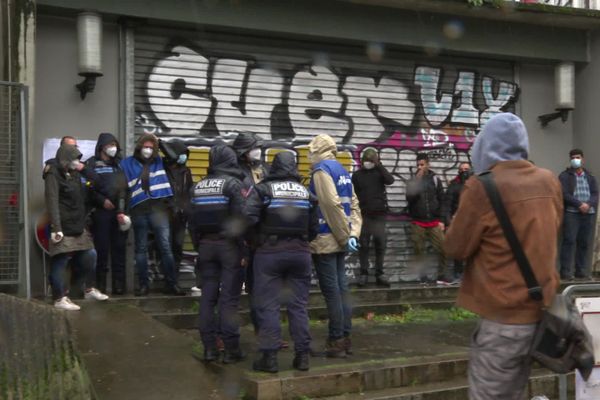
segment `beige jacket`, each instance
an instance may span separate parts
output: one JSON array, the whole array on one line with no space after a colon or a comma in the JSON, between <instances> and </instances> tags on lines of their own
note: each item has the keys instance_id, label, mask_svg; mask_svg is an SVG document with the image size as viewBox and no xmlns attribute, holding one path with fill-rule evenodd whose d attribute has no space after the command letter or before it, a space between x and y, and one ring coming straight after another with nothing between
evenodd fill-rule
<instances>
[{"instance_id":1,"label":"beige jacket","mask_svg":"<svg viewBox=\"0 0 600 400\"><path fill-rule=\"evenodd\" d=\"M320 234L310 243L311 251L317 254L326 254L346 251L348 239L353 236L359 238L361 229L362 219L358 199L353 189L351 205L351 214L349 220L349 224L332 178L326 173L322 171L316 171L312 177L321 212L333 233ZM319 135L310 142L309 147L311 162L315 164L326 159L334 160L337 147L332 138L327 135Z\"/></svg>"}]
</instances>

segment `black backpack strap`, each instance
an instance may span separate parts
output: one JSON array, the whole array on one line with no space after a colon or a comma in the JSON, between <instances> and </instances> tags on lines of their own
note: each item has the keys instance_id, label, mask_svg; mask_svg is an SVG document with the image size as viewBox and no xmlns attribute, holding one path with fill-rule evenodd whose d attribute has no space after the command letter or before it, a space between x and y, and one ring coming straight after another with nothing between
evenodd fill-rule
<instances>
[{"instance_id":1,"label":"black backpack strap","mask_svg":"<svg viewBox=\"0 0 600 400\"><path fill-rule=\"evenodd\" d=\"M543 295L542 290L533 272L530 264L517 237L512 224L507 213L491 172L485 172L477 176L477 177L483 185L501 226L505 236L511 248L527 286L530 298L537 301L543 300Z\"/></svg>"}]
</instances>

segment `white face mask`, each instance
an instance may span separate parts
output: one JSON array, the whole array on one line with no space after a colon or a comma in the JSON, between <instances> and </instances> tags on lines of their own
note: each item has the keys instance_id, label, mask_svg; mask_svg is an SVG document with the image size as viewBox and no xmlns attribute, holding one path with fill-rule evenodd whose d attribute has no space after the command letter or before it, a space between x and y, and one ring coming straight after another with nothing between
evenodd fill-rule
<instances>
[{"instance_id":1,"label":"white face mask","mask_svg":"<svg viewBox=\"0 0 600 400\"><path fill-rule=\"evenodd\" d=\"M369 161L366 161L364 162L363 163L363 167L366 169L372 169L376 166L375 165L373 162Z\"/></svg>"},{"instance_id":2,"label":"white face mask","mask_svg":"<svg viewBox=\"0 0 600 400\"><path fill-rule=\"evenodd\" d=\"M108 147L104 150L105 154L112 158L116 156L117 152L117 147L115 146L111 146L109 147Z\"/></svg>"},{"instance_id":3,"label":"white face mask","mask_svg":"<svg viewBox=\"0 0 600 400\"><path fill-rule=\"evenodd\" d=\"M251 150L248 152L248 158L252 161L259 161L262 153L260 148L256 148Z\"/></svg>"},{"instance_id":4,"label":"white face mask","mask_svg":"<svg viewBox=\"0 0 600 400\"><path fill-rule=\"evenodd\" d=\"M151 157L154 152L155 151L151 148L142 148L141 150L141 154L143 158L148 159Z\"/></svg>"},{"instance_id":5,"label":"white face mask","mask_svg":"<svg viewBox=\"0 0 600 400\"><path fill-rule=\"evenodd\" d=\"M74 170L76 170L78 167L80 163L80 161L78 160L74 160L69 163L69 169Z\"/></svg>"}]
</instances>

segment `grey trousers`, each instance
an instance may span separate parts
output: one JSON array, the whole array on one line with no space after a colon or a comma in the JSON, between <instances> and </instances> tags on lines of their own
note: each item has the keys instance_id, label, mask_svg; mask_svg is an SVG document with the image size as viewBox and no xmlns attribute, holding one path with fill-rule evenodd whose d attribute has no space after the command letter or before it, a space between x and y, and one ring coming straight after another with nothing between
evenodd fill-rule
<instances>
[{"instance_id":1,"label":"grey trousers","mask_svg":"<svg viewBox=\"0 0 600 400\"><path fill-rule=\"evenodd\" d=\"M469 400L522 400L526 392L531 366L531 362L527 355L531 345L537 324L508 325L496 322L481 318L472 336L468 371L469 387Z\"/></svg>"}]
</instances>

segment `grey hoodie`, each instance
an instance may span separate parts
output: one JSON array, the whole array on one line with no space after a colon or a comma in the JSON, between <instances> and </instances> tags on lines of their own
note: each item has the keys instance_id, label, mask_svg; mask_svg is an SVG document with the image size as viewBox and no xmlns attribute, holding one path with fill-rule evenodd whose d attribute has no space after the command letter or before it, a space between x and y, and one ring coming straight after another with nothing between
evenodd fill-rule
<instances>
[{"instance_id":1,"label":"grey hoodie","mask_svg":"<svg viewBox=\"0 0 600 400\"><path fill-rule=\"evenodd\" d=\"M527 160L529 148L528 134L523 122L519 117L511 113L500 113L491 118L485 125L473 144L471 156L474 172L478 174L489 169L495 164L502 161L517 160Z\"/></svg>"}]
</instances>

